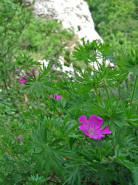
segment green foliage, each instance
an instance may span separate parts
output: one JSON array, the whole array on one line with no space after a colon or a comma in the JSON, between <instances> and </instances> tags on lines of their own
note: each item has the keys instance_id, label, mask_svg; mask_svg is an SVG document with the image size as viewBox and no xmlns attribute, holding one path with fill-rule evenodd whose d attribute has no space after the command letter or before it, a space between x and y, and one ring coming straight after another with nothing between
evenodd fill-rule
<instances>
[{"instance_id":1,"label":"green foliage","mask_svg":"<svg viewBox=\"0 0 138 185\"><path fill-rule=\"evenodd\" d=\"M11 82L14 77L16 72L15 65L13 58L17 53L18 51L19 45L19 41L23 30L25 26L27 26L29 23L29 17L31 16L31 12L27 11L24 7L22 7L17 3L13 0L5 0L7 1L1 0L0 3L0 36L1 34L0 41L0 69L1 67L0 76L1 80L2 80L0 85L6 89L11 86Z\"/></svg>"},{"instance_id":2,"label":"green foliage","mask_svg":"<svg viewBox=\"0 0 138 185\"><path fill-rule=\"evenodd\" d=\"M110 47L114 48L117 54L117 52L118 48L126 46L137 45L138 39L137 41L138 35L138 31L137 33L138 28L137 11L137 1L129 0L101 0L87 0L96 27L96 29L99 33L105 42L108 42L110 45Z\"/></svg>"},{"instance_id":3,"label":"green foliage","mask_svg":"<svg viewBox=\"0 0 138 185\"><path fill-rule=\"evenodd\" d=\"M138 137L137 128L137 100L135 96L137 85L132 79L136 79L136 75L135 71L129 72L123 62L125 61L119 58L118 59L113 69L106 67L104 62L109 55L109 50L107 46L96 42L90 43L84 41L82 45L75 49L72 57L76 62L81 61L85 62L86 68L83 74L80 69L75 68L75 76L71 78L64 74L53 71L49 66L38 72L32 79L28 79L27 84L21 84L17 91L17 83L5 93L0 94L2 102L0 106L0 115L1 119L0 128L0 139L1 143L0 152L0 176L1 184L11 185L12 184L23 184L27 185L44 183L79 185L81 184L94 183L101 185L114 184L127 185L134 184L137 178L136 174L137 166L137 141ZM80 115L84 115L88 116L93 114L98 115L104 119L104 126L108 126L112 130L112 134L107 136L101 140L94 140L90 139L78 130L78 119ZM95 53L95 60L98 65L97 55L101 51L103 55L103 64L99 64L99 70L89 69L89 63L93 61L93 53ZM50 98L50 94L58 93L62 96L60 100ZM137 55L135 51L133 51L132 59L135 59ZM21 134L23 138L20 140L16 137ZM126 80L130 86L126 86ZM85 55L78 55L83 52ZM24 59L29 61L29 57ZM23 67L22 62L19 64ZM129 76L131 73L131 79Z\"/></svg>"},{"instance_id":4,"label":"green foliage","mask_svg":"<svg viewBox=\"0 0 138 185\"><path fill-rule=\"evenodd\" d=\"M67 44L67 40L71 39L73 35L74 34L69 33L65 30L62 29L61 24L56 22L57 21L51 20L43 21L43 20L39 18L40 19L33 19L29 25L29 26L24 29L21 40L21 48L27 50L27 51L33 53L31 54L35 56L35 58L39 56L39 60L41 58L49 59L56 58L60 57L58 55L63 53L63 49Z\"/></svg>"},{"instance_id":5,"label":"green foliage","mask_svg":"<svg viewBox=\"0 0 138 185\"><path fill-rule=\"evenodd\" d=\"M34 176L33 174L30 178L29 176L28 180L30 182L27 182L23 185L40 185L45 182L45 178L43 176L39 176L38 174Z\"/></svg>"},{"instance_id":6,"label":"green foliage","mask_svg":"<svg viewBox=\"0 0 138 185\"><path fill-rule=\"evenodd\" d=\"M12 86L13 78L15 81L15 74L20 74L21 68L21 61L23 65L28 63L29 69L35 65L39 65L26 58L29 56L35 59L46 59L50 61L54 61L54 63L57 63L59 57L62 53L64 55L63 49L73 37L73 33L66 32L68 30L63 29L61 24L56 21L52 20L47 20L45 21L41 19L35 19L31 9L27 9L25 6L21 6L20 1L16 0L1 0L0 3L0 62L0 69L1 67L0 75L1 81L0 86L6 90Z\"/></svg>"}]
</instances>

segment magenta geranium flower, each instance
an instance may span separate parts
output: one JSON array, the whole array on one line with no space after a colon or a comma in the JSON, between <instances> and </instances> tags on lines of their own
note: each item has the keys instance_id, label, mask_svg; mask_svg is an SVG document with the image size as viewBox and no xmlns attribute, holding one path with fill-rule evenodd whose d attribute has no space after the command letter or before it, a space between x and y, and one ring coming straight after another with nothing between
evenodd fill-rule
<instances>
[{"instance_id":1,"label":"magenta geranium flower","mask_svg":"<svg viewBox=\"0 0 138 185\"><path fill-rule=\"evenodd\" d=\"M35 75L31 73L27 73L24 77L19 80L20 82L21 83L26 84L27 80L27 78L31 76L31 77L35 77L33 76ZM32 69L32 72L34 73L34 69Z\"/></svg>"},{"instance_id":2,"label":"magenta geranium flower","mask_svg":"<svg viewBox=\"0 0 138 185\"><path fill-rule=\"evenodd\" d=\"M18 135L17 139L19 140L23 139L22 135Z\"/></svg>"},{"instance_id":3,"label":"magenta geranium flower","mask_svg":"<svg viewBox=\"0 0 138 185\"><path fill-rule=\"evenodd\" d=\"M21 82L19 83L25 84L26 82L27 81L23 78L22 77L19 81Z\"/></svg>"},{"instance_id":4,"label":"magenta geranium flower","mask_svg":"<svg viewBox=\"0 0 138 185\"><path fill-rule=\"evenodd\" d=\"M101 117L94 115L90 115L89 119L87 121L87 117L84 115L83 115L79 117L79 122L82 123L78 128L88 136L89 136L89 138L97 140L99 140L104 137L105 137L105 134L112 134L112 131L110 131L108 126L106 126L106 127L102 129L101 127L103 124L103 119Z\"/></svg>"},{"instance_id":5,"label":"magenta geranium flower","mask_svg":"<svg viewBox=\"0 0 138 185\"><path fill-rule=\"evenodd\" d=\"M50 95L50 98L55 98L53 99L60 100L61 99L61 95L57 94L53 94L55 95Z\"/></svg>"},{"instance_id":6,"label":"magenta geranium flower","mask_svg":"<svg viewBox=\"0 0 138 185\"><path fill-rule=\"evenodd\" d=\"M33 76L31 77L35 76L31 73L27 73L29 78L29 76Z\"/></svg>"},{"instance_id":7,"label":"magenta geranium flower","mask_svg":"<svg viewBox=\"0 0 138 185\"><path fill-rule=\"evenodd\" d=\"M22 78L26 79L30 76L26 75Z\"/></svg>"},{"instance_id":8,"label":"magenta geranium flower","mask_svg":"<svg viewBox=\"0 0 138 185\"><path fill-rule=\"evenodd\" d=\"M32 69L32 73L35 73L35 69L33 67Z\"/></svg>"}]
</instances>

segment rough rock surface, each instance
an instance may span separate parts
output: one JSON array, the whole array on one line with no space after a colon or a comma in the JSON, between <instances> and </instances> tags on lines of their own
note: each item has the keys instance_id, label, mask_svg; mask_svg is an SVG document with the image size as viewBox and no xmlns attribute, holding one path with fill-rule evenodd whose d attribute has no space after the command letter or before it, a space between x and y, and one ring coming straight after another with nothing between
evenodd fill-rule
<instances>
[{"instance_id":1,"label":"rough rock surface","mask_svg":"<svg viewBox=\"0 0 138 185\"><path fill-rule=\"evenodd\" d=\"M92 41L97 39L102 41L101 37L98 34L95 29L93 20L92 19L91 14L89 10L87 2L83 0L33 0L23 0L27 3L30 3L32 6L34 10L36 17L43 16L48 18L49 19L55 19L62 22L63 28L65 28L69 29L73 28L74 32L78 35L79 39L84 38L87 40Z\"/></svg>"}]
</instances>

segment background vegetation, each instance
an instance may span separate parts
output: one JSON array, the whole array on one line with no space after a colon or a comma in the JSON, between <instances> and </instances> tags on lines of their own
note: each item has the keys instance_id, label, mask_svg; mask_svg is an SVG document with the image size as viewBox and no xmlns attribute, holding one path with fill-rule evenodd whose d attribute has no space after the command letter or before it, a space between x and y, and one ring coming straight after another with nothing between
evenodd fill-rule
<instances>
[{"instance_id":1,"label":"background vegetation","mask_svg":"<svg viewBox=\"0 0 138 185\"><path fill-rule=\"evenodd\" d=\"M136 0L87 0L88 4L89 4L90 10L92 13L92 17L93 17L96 29L100 35L103 39L105 43L108 43L114 52L111 54L115 55L119 55L120 53L120 49L126 48L130 47L131 48L135 47L137 50L138 46L138 13L138 1Z\"/></svg>"},{"instance_id":2,"label":"background vegetation","mask_svg":"<svg viewBox=\"0 0 138 185\"><path fill-rule=\"evenodd\" d=\"M115 40L113 39L115 39L120 43L117 43L121 45L125 44L124 41L125 40L136 45L137 45L138 41L138 31L137 33L138 27L138 14L137 16L138 8L138 1L136 0L115 0L117 1L111 0L87 0L87 1L89 5L91 13L92 11L92 16L94 20L96 29L99 33L103 39L103 40L108 42L112 45Z\"/></svg>"}]
</instances>

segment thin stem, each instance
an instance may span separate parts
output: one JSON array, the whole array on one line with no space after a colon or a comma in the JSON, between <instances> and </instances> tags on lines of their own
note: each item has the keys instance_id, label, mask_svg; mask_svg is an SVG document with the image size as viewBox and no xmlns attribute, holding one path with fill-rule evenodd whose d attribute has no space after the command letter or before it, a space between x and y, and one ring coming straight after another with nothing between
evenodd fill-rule
<instances>
[{"instance_id":1,"label":"thin stem","mask_svg":"<svg viewBox=\"0 0 138 185\"><path fill-rule=\"evenodd\" d=\"M136 85L138 74L135 79L133 90L131 98L130 103L132 103L134 96L136 88Z\"/></svg>"},{"instance_id":2,"label":"thin stem","mask_svg":"<svg viewBox=\"0 0 138 185\"><path fill-rule=\"evenodd\" d=\"M121 99L121 85L119 83L118 91L119 99Z\"/></svg>"},{"instance_id":3,"label":"thin stem","mask_svg":"<svg viewBox=\"0 0 138 185\"><path fill-rule=\"evenodd\" d=\"M5 90L7 91L8 89L7 84L5 78L3 81Z\"/></svg>"},{"instance_id":4,"label":"thin stem","mask_svg":"<svg viewBox=\"0 0 138 185\"><path fill-rule=\"evenodd\" d=\"M105 84L105 88L106 92L108 98L110 98L110 93L108 87L107 89L107 84L106 80L104 80Z\"/></svg>"}]
</instances>

